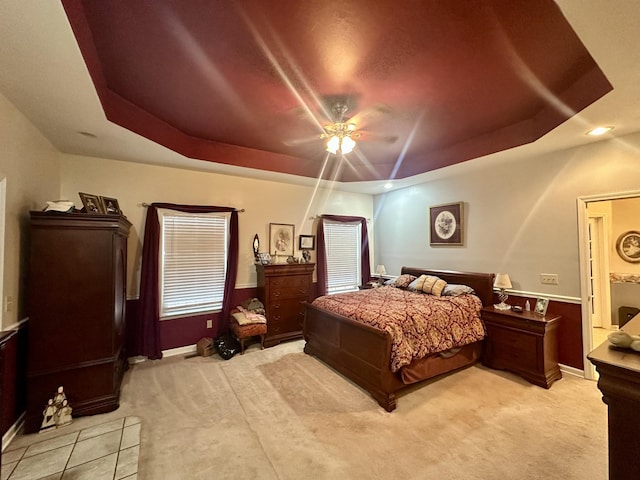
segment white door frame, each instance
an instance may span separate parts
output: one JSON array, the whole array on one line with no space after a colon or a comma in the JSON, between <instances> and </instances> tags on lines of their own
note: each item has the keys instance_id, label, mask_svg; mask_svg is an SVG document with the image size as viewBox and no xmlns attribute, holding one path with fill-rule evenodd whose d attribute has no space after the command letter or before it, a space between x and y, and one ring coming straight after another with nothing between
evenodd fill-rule
<instances>
[{"instance_id":1,"label":"white door frame","mask_svg":"<svg viewBox=\"0 0 640 480\"><path fill-rule=\"evenodd\" d=\"M592 363L586 358L592 347L592 330L589 309L589 294L590 290L589 283L589 267L588 220L587 203L598 201L610 201L627 198L640 197L640 190L634 191L603 194L597 195L578 197L577 202L579 249L580 275L582 324L584 377L588 379L595 379L595 369Z\"/></svg>"},{"instance_id":2,"label":"white door frame","mask_svg":"<svg viewBox=\"0 0 640 480\"><path fill-rule=\"evenodd\" d=\"M597 274L593 279L593 283L597 284L597 288L600 294L595 303L598 308L596 314L600 319L602 328L607 329L612 329L610 284L609 277L610 271L609 267L610 263L609 255L610 237L609 232L610 220L607 215L600 213L591 213L587 216L589 220L594 219L594 225L597 225L597 231L591 231L591 268L597 267ZM598 247L598 251L594 254L593 247L594 244ZM599 238L594 242L594 233ZM591 317L591 326L593 329L593 317ZM593 312L593 304L589 310ZM594 294L592 298L597 298Z\"/></svg>"}]
</instances>

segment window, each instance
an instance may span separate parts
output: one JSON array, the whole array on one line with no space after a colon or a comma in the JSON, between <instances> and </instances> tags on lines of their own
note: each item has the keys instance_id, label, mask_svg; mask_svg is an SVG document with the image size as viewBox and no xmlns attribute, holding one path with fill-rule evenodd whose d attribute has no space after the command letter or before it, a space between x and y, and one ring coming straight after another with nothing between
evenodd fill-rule
<instances>
[{"instance_id":1,"label":"window","mask_svg":"<svg viewBox=\"0 0 640 480\"><path fill-rule=\"evenodd\" d=\"M327 270L327 293L331 294L340 292L357 290L361 280L361 224L336 222L325 220L324 230Z\"/></svg>"},{"instance_id":2,"label":"window","mask_svg":"<svg viewBox=\"0 0 640 480\"><path fill-rule=\"evenodd\" d=\"M161 297L160 302L160 316L164 317L218 311L222 308L228 252L230 213L191 214L167 210L159 210L161 229L160 270Z\"/></svg>"}]
</instances>

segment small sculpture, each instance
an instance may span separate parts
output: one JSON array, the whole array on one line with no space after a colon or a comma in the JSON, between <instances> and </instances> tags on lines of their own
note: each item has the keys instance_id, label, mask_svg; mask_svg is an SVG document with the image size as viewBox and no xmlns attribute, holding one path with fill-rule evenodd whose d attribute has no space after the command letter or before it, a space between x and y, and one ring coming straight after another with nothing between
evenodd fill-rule
<instances>
[{"instance_id":1,"label":"small sculpture","mask_svg":"<svg viewBox=\"0 0 640 480\"><path fill-rule=\"evenodd\" d=\"M59 386L54 397L49 399L43 413L43 421L41 425L40 431L44 431L54 427L59 427L70 424L72 421L72 409L68 402L63 386Z\"/></svg>"},{"instance_id":2,"label":"small sculpture","mask_svg":"<svg viewBox=\"0 0 640 480\"><path fill-rule=\"evenodd\" d=\"M303 250L302 252L302 256L304 263L309 263L311 259L311 255L309 251L307 250Z\"/></svg>"}]
</instances>

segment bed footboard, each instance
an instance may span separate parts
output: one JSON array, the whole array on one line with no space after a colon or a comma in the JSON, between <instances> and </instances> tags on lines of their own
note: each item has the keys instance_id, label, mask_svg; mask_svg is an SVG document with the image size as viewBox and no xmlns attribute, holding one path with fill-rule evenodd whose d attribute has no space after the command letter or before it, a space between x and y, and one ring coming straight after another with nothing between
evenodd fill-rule
<instances>
[{"instance_id":1,"label":"bed footboard","mask_svg":"<svg viewBox=\"0 0 640 480\"><path fill-rule=\"evenodd\" d=\"M391 339L388 333L354 321L345 317L322 310L307 303L303 331L306 344L304 348L305 353L315 356L370 393L383 408L391 413L396 407L396 391L404 386L400 380L390 369Z\"/></svg>"}]
</instances>

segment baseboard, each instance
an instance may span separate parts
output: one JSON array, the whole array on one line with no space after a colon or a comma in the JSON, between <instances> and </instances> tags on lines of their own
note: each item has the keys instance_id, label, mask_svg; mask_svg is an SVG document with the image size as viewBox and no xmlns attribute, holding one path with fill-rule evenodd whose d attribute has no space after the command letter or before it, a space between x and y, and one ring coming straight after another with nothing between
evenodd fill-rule
<instances>
[{"instance_id":1,"label":"baseboard","mask_svg":"<svg viewBox=\"0 0 640 480\"><path fill-rule=\"evenodd\" d=\"M559 364L561 372L571 375L576 376L581 378L585 378L585 374L584 370L577 369L577 368L561 364Z\"/></svg>"},{"instance_id":2,"label":"baseboard","mask_svg":"<svg viewBox=\"0 0 640 480\"><path fill-rule=\"evenodd\" d=\"M196 345L194 344L192 345L184 346L166 350L163 350L162 355L163 353L163 357L169 357L183 355L192 354L196 353Z\"/></svg>"},{"instance_id":3,"label":"baseboard","mask_svg":"<svg viewBox=\"0 0 640 480\"><path fill-rule=\"evenodd\" d=\"M2 442L1 447L3 452L6 447L10 444L13 439L22 428L24 423L25 413L27 412L23 412L16 421L7 431L2 437Z\"/></svg>"}]
</instances>

